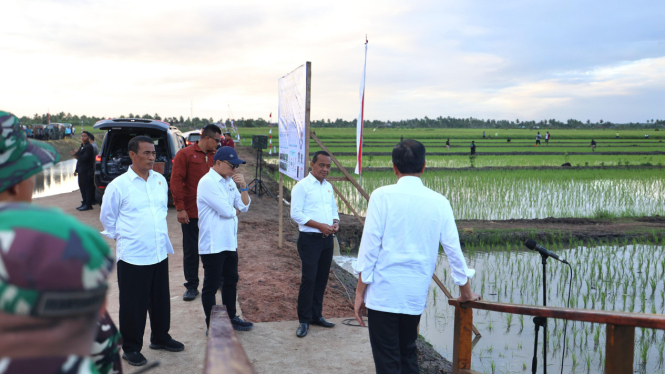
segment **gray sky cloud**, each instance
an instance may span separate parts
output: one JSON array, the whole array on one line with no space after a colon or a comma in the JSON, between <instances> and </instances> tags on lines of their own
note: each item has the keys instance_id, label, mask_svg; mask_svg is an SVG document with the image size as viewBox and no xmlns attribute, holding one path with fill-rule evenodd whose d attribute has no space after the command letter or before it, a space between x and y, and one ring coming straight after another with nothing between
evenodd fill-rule
<instances>
[{"instance_id":1,"label":"gray sky cloud","mask_svg":"<svg viewBox=\"0 0 665 374\"><path fill-rule=\"evenodd\" d=\"M665 30L660 25L665 16L665 3L653 1L510 1L494 2L418 1L411 4L398 1L342 1L327 3L252 1L239 2L217 1L8 1L2 9L13 16L6 20L2 32L3 52L0 61L7 89L1 98L3 108L24 116L47 110L113 116L130 113L158 113L163 116L189 115L192 100L196 117L228 118L228 105L236 117L264 117L277 110L277 79L307 61L313 61L312 118L349 119L357 117L359 80L362 69L364 35L369 34L365 116L369 119L396 119L443 116L518 119L572 118L624 122L663 117L658 99L665 88Z\"/></svg>"}]
</instances>

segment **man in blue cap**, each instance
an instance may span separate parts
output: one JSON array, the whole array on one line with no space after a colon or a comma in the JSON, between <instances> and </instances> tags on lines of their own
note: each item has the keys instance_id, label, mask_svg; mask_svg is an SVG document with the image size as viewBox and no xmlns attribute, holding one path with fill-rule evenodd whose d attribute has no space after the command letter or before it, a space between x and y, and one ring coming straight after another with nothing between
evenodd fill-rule
<instances>
[{"instance_id":1,"label":"man in blue cap","mask_svg":"<svg viewBox=\"0 0 665 374\"><path fill-rule=\"evenodd\" d=\"M200 179L197 189L197 203L199 218L199 237L198 250L204 270L204 278L201 298L206 319L206 324L209 328L212 305L216 305L216 293L223 276L222 297L222 302L226 309L234 329L240 331L247 331L254 327L252 323L244 321L237 315L235 306L238 278L238 256L237 252L238 244L237 238L238 220L237 216L242 212L247 212L250 202L248 187L243 175L236 172L238 167L246 162L238 158L235 150L231 147L225 146L217 150L214 157L214 164L208 173Z\"/></svg>"}]
</instances>

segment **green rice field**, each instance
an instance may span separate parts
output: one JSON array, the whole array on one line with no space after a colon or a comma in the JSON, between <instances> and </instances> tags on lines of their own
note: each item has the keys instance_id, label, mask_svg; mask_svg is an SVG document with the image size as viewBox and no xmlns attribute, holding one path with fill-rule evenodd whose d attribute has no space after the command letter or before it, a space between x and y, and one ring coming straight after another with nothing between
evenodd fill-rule
<instances>
[{"instance_id":1,"label":"green rice field","mask_svg":"<svg viewBox=\"0 0 665 374\"><path fill-rule=\"evenodd\" d=\"M458 220L496 220L565 217L613 218L665 215L665 148L661 131L620 131L620 138L615 140L616 130L553 130L549 145L534 146L536 130L512 130L499 132L499 139L482 139L482 129L392 130L379 129L366 134L362 178L355 177L368 193L398 180L393 173L384 169L392 167L390 152L401 136L422 141L427 149L426 163L429 168L421 177L425 185L447 197ZM540 243L571 261L573 278L567 267L555 261L549 261L547 304L552 306L656 314L665 314L665 255L662 241L655 234L653 239L640 242L617 239L596 246L578 242ZM472 289L486 300L532 305L543 305L541 256L515 244L491 245L468 244L463 250L469 266L478 272L471 283ZM534 329L532 317L475 310L474 323L482 335L472 350L472 369L482 373L521 373L530 371L533 352ZM548 371L560 372L562 355L564 373L604 373L605 351L605 324L568 322L565 336L563 320L549 319L548 324ZM452 358L453 352L454 308L448 305L446 296L432 283L426 309L421 319L420 332L443 357ZM635 373L665 373L665 336L663 331L637 328L635 338ZM346 169L355 167L355 133L346 129L317 129L317 134ZM332 182L348 197L354 207L364 216L367 205L349 182ZM441 252L435 273L455 295L458 291L451 279L445 253ZM470 159L468 146L472 140L477 143L477 156ZM354 257L340 256L335 260L342 265L355 262ZM539 341L538 373L542 371L542 337ZM339 198L337 202L340 211L349 214L349 210ZM275 155L265 155L266 162L275 164ZM296 182L285 177L285 187L291 188ZM568 305L568 282L572 279L572 293ZM598 143L594 153L589 147L592 138ZM310 152L320 149L315 143L310 143ZM451 149L447 150L444 143L451 138ZM330 177L343 175L335 168ZM494 130L485 130L495 138ZM572 167L560 167L569 162Z\"/></svg>"}]
</instances>

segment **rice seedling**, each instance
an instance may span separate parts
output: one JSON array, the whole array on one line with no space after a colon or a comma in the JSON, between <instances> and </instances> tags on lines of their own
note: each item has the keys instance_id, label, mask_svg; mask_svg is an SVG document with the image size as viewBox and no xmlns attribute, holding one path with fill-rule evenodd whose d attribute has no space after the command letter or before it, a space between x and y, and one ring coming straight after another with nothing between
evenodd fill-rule
<instances>
[{"instance_id":1,"label":"rice seedling","mask_svg":"<svg viewBox=\"0 0 665 374\"><path fill-rule=\"evenodd\" d=\"M639 347L639 357L641 361L644 365L647 361L649 349L649 342L645 339L640 342Z\"/></svg>"}]
</instances>

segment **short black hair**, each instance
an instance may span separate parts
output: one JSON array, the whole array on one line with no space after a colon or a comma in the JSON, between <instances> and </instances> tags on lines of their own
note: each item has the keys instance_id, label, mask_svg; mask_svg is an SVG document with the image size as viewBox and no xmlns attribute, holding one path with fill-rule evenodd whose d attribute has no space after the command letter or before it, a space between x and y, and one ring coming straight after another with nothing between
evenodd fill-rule
<instances>
[{"instance_id":1,"label":"short black hair","mask_svg":"<svg viewBox=\"0 0 665 374\"><path fill-rule=\"evenodd\" d=\"M328 152L324 151L318 151L316 152L315 152L312 159L312 163L316 163L319 155L326 156L330 157L330 154Z\"/></svg>"},{"instance_id":2,"label":"short black hair","mask_svg":"<svg viewBox=\"0 0 665 374\"><path fill-rule=\"evenodd\" d=\"M216 134L221 134L221 130L217 125L213 124L207 124L202 130L201 134L201 138L206 137L211 137L211 138Z\"/></svg>"},{"instance_id":3,"label":"short black hair","mask_svg":"<svg viewBox=\"0 0 665 374\"><path fill-rule=\"evenodd\" d=\"M392 152L392 161L400 173L405 174L415 174L421 172L425 161L425 152L426 154L425 146L421 143L415 140L408 139L403 141L402 141L395 146Z\"/></svg>"},{"instance_id":4,"label":"short black hair","mask_svg":"<svg viewBox=\"0 0 665 374\"><path fill-rule=\"evenodd\" d=\"M139 143L144 142L152 144L154 144L153 140L150 137L146 136L136 136L129 141L128 146L128 150L135 153L138 153L139 149Z\"/></svg>"}]
</instances>

